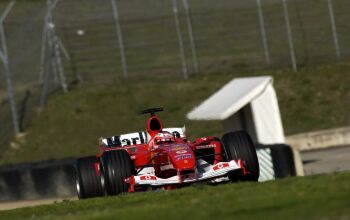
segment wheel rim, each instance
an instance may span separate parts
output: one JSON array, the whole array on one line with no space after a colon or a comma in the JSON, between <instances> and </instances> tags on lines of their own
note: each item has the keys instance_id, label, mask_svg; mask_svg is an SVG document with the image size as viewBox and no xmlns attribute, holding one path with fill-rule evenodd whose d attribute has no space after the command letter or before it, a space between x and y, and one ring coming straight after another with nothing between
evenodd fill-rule
<instances>
[{"instance_id":1,"label":"wheel rim","mask_svg":"<svg viewBox=\"0 0 350 220\"><path fill-rule=\"evenodd\" d=\"M105 185L105 179L103 174L101 174L101 179L100 177L101 185L102 189L104 193L106 192Z\"/></svg>"},{"instance_id":2,"label":"wheel rim","mask_svg":"<svg viewBox=\"0 0 350 220\"><path fill-rule=\"evenodd\" d=\"M76 188L77 194L79 198L82 198L81 193L81 189L80 184L78 178L76 180Z\"/></svg>"}]
</instances>

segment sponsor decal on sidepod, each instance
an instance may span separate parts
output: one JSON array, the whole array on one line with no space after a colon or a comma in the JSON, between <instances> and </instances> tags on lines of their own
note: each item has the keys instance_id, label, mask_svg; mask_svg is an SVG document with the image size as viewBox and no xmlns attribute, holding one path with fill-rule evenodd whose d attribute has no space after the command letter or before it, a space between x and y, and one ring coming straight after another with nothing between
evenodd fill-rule
<instances>
[{"instance_id":1,"label":"sponsor decal on sidepod","mask_svg":"<svg viewBox=\"0 0 350 220\"><path fill-rule=\"evenodd\" d=\"M176 154L183 154L187 153L187 150L180 150L176 151Z\"/></svg>"},{"instance_id":2,"label":"sponsor decal on sidepod","mask_svg":"<svg viewBox=\"0 0 350 220\"><path fill-rule=\"evenodd\" d=\"M201 145L196 147L196 149L203 149L214 148L217 146L214 144L211 144L207 145Z\"/></svg>"},{"instance_id":3,"label":"sponsor decal on sidepod","mask_svg":"<svg viewBox=\"0 0 350 220\"><path fill-rule=\"evenodd\" d=\"M175 158L176 160L180 160L189 159L193 158L192 154L184 154L180 155L176 155Z\"/></svg>"}]
</instances>

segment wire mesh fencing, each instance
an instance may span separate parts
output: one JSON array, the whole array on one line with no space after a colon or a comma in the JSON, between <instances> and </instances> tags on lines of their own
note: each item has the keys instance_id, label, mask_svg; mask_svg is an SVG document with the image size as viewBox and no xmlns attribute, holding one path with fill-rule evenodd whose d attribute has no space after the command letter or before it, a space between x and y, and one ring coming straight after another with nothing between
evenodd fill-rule
<instances>
[{"instance_id":1,"label":"wire mesh fencing","mask_svg":"<svg viewBox=\"0 0 350 220\"><path fill-rule=\"evenodd\" d=\"M233 71L237 69L253 70L275 68L292 68L297 71L299 67L348 60L350 56L350 1L346 0L247 0L243 1L223 0L98 0L77 0L73 1L63 0L18 0L4 22L11 73L11 80L15 91L14 98L16 103L20 130L24 131L30 120L36 113L38 108L44 106L49 95L58 91L65 91L65 87L75 83L106 84L157 78L174 78L180 80L195 74ZM0 67L0 146L5 146L14 131L10 107L10 103L4 69ZM4 11L10 1L1 1L0 11Z\"/></svg>"}]
</instances>

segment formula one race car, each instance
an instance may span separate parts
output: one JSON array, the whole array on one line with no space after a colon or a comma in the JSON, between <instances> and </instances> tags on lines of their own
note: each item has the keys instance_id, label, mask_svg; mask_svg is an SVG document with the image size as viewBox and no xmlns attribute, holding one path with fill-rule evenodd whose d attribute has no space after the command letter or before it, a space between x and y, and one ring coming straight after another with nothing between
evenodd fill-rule
<instances>
[{"instance_id":1,"label":"formula one race car","mask_svg":"<svg viewBox=\"0 0 350 220\"><path fill-rule=\"evenodd\" d=\"M151 113L151 115L147 122L147 132L142 131L99 139L100 154L77 159L76 166L76 185L78 197L82 199L107 195L115 195L126 192L132 192L156 189L171 189L178 188L198 182L216 183L241 180L246 181L257 181L259 176L259 166L255 147L249 135L243 131L226 133L221 139L213 137L205 137L199 138L193 142L187 140L184 128L163 128L162 122L154 113L163 110L162 108L153 108L142 111L143 114Z\"/></svg>"}]
</instances>

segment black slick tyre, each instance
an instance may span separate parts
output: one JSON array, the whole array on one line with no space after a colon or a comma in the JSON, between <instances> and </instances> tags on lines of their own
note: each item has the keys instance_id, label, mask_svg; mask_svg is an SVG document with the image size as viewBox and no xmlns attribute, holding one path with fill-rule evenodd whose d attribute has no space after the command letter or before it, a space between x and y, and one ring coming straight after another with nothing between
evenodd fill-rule
<instances>
[{"instance_id":1,"label":"black slick tyre","mask_svg":"<svg viewBox=\"0 0 350 220\"><path fill-rule=\"evenodd\" d=\"M224 155L228 161L242 159L246 169L248 170L249 174L244 176L243 180L253 181L257 181L259 177L259 165L255 147L251 138L247 132L243 131L239 131L235 132L230 132L223 135L222 139Z\"/></svg>"},{"instance_id":2,"label":"black slick tyre","mask_svg":"<svg viewBox=\"0 0 350 220\"><path fill-rule=\"evenodd\" d=\"M125 179L130 177L130 176L135 174L135 170L134 165L128 153L124 150L116 150L114 151L108 151L104 152L101 158L102 168L103 166L103 172L105 183L105 187L108 195L117 195L121 193L128 192L128 185L125 181Z\"/></svg>"},{"instance_id":3,"label":"black slick tyre","mask_svg":"<svg viewBox=\"0 0 350 220\"><path fill-rule=\"evenodd\" d=\"M104 192L102 187L101 180L100 176L98 176L95 170L94 164L100 161L94 156L88 156L90 157L85 157L77 159L76 164L76 188L79 199L83 199L102 196L104 195Z\"/></svg>"}]
</instances>

